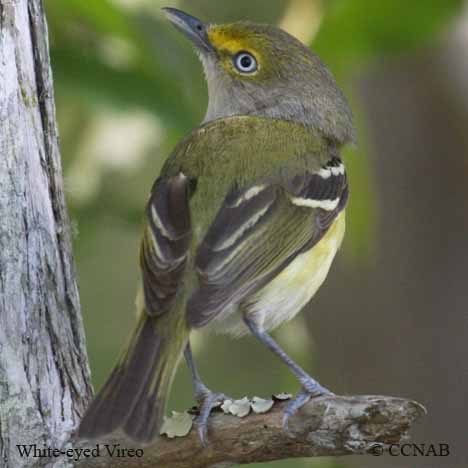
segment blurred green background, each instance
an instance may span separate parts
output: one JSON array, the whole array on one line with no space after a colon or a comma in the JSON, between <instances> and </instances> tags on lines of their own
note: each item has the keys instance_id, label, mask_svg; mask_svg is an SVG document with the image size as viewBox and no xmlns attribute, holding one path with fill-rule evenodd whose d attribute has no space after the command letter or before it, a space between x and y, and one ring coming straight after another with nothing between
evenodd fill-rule
<instances>
[{"instance_id":1,"label":"blurred green background","mask_svg":"<svg viewBox=\"0 0 468 468\"><path fill-rule=\"evenodd\" d=\"M467 466L465 430L455 422L464 406L468 377L466 362L468 336L466 313L467 228L468 124L468 13L462 0L247 0L227 1L93 0L46 0L66 191L74 230L74 245L89 354L96 389L103 384L134 322L133 304L138 277L137 255L141 220L146 197L162 163L178 140L203 119L207 97L201 66L187 41L162 18L161 6L175 6L211 22L245 19L278 24L307 43L325 60L352 103L359 135L358 147L344 150L352 189L346 242L326 284L303 314L274 333L290 354L324 384L339 393L389 393L417 399L429 407L429 417L421 423L414 437L419 442L449 442L454 448L449 460L411 460L411 467ZM238 397L297 391L297 383L279 361L251 339L232 341L228 338L196 334L193 345L199 367L210 387ZM294 467L409 466L404 459L350 458L337 460L291 460L261 465L276 468ZM192 405L192 393L185 366L181 366L173 390L170 408L180 410Z\"/></svg>"}]
</instances>

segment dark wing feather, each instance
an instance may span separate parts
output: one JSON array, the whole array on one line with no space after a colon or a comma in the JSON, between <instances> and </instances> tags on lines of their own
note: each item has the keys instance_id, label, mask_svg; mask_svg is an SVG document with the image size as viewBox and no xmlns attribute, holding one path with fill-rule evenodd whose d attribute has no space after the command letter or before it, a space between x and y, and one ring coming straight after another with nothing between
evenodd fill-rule
<instances>
[{"instance_id":1,"label":"dark wing feather","mask_svg":"<svg viewBox=\"0 0 468 468\"><path fill-rule=\"evenodd\" d=\"M199 287L190 298L187 308L188 323L193 327L202 327L231 305L238 304L248 296L258 291L291 262L299 254L309 249L321 239L347 202L348 188L344 167L339 159L334 158L320 171L292 177L285 182L273 181L263 181L242 190L233 190L226 198L197 252L195 263L199 277Z\"/></svg>"},{"instance_id":2,"label":"dark wing feather","mask_svg":"<svg viewBox=\"0 0 468 468\"><path fill-rule=\"evenodd\" d=\"M158 316L171 308L179 288L186 263L191 237L191 227L188 197L188 180L182 173L174 177L158 179L154 185L147 205L146 214L147 221L144 232L140 255L140 263L142 271L144 296L147 311L149 315Z\"/></svg>"}]
</instances>

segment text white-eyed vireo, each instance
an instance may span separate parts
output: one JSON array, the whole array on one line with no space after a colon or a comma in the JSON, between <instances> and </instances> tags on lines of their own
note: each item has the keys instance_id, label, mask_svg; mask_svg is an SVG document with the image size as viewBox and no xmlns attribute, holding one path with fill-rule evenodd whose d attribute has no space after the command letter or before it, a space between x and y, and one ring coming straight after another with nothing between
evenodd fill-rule
<instances>
[{"instance_id":1,"label":"text white-eyed vireo","mask_svg":"<svg viewBox=\"0 0 468 468\"><path fill-rule=\"evenodd\" d=\"M344 210L348 196L348 183L339 147L355 138L349 106L330 73L317 56L296 39L276 27L245 22L222 25L207 24L179 10L166 7L165 12L170 21L192 41L202 62L208 83L209 103L204 122L176 146L153 186L146 210L146 221L141 247L142 291L138 303L140 318L129 344L109 378L85 414L79 432L81 437L96 439L119 429L136 442L149 443L159 434L168 393L180 358L184 353L193 378L196 396L200 403L199 434L204 443L210 411L223 395L212 392L202 383L191 356L189 338L191 328L210 327L237 336L251 332L289 366L300 382L302 390L285 409L284 425L297 409L312 397L329 393L293 361L266 332L292 318L308 303L324 280L343 238L345 222Z\"/></svg>"}]
</instances>

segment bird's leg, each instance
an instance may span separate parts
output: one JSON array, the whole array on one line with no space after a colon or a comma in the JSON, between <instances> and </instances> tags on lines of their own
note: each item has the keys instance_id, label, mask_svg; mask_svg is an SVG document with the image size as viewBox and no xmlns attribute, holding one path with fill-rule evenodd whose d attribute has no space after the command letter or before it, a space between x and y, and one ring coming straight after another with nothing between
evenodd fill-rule
<instances>
[{"instance_id":1,"label":"bird's leg","mask_svg":"<svg viewBox=\"0 0 468 468\"><path fill-rule=\"evenodd\" d=\"M188 343L184 351L184 356L191 375L192 382L194 387L195 397L199 404L199 415L197 419L199 437L203 446L206 446L207 438L206 440L208 418L213 408L217 406L221 402L228 399L224 394L212 392L202 381L195 364L191 350L190 343Z\"/></svg>"},{"instance_id":2,"label":"bird's leg","mask_svg":"<svg viewBox=\"0 0 468 468\"><path fill-rule=\"evenodd\" d=\"M269 334L264 330L252 319L248 317L244 317L244 321L254 336L260 340L265 345L283 361L292 371L299 381L302 387L302 391L289 403L285 410L283 418L283 426L286 431L288 430L288 420L295 412L312 398L323 395L334 395L329 390L323 387L314 379L305 372L299 365L295 363Z\"/></svg>"},{"instance_id":3,"label":"bird's leg","mask_svg":"<svg viewBox=\"0 0 468 468\"><path fill-rule=\"evenodd\" d=\"M202 400L206 394L210 393L210 391L206 385L202 381L197 368L195 364L191 350L190 343L188 343L184 351L184 356L188 367L190 372L192 382L194 387L195 397L196 401Z\"/></svg>"}]
</instances>

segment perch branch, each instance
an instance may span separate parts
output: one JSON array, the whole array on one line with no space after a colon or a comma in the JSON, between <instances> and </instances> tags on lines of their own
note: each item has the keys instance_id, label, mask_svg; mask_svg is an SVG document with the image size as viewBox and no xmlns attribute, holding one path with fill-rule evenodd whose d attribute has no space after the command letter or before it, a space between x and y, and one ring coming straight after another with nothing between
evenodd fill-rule
<instances>
[{"instance_id":1,"label":"perch branch","mask_svg":"<svg viewBox=\"0 0 468 468\"><path fill-rule=\"evenodd\" d=\"M290 421L290 436L282 430L282 418L285 402L277 402L269 412L264 414L251 414L243 418L217 413L210 418L209 441L207 448L201 447L196 430L192 429L186 437L171 439L162 437L149 447L143 447L144 455L140 457L109 457L105 445L100 445L100 456L80 461L77 467L117 467L223 468L236 465L290 458L366 454L376 443L382 444L384 451L386 445L408 441L408 431L414 421L426 413L424 407L416 402L400 398L381 396L319 397L305 405ZM120 448L138 448L122 438L109 441L98 441L102 444L120 444ZM74 444L74 447L96 447L96 443L86 443Z\"/></svg>"}]
</instances>

